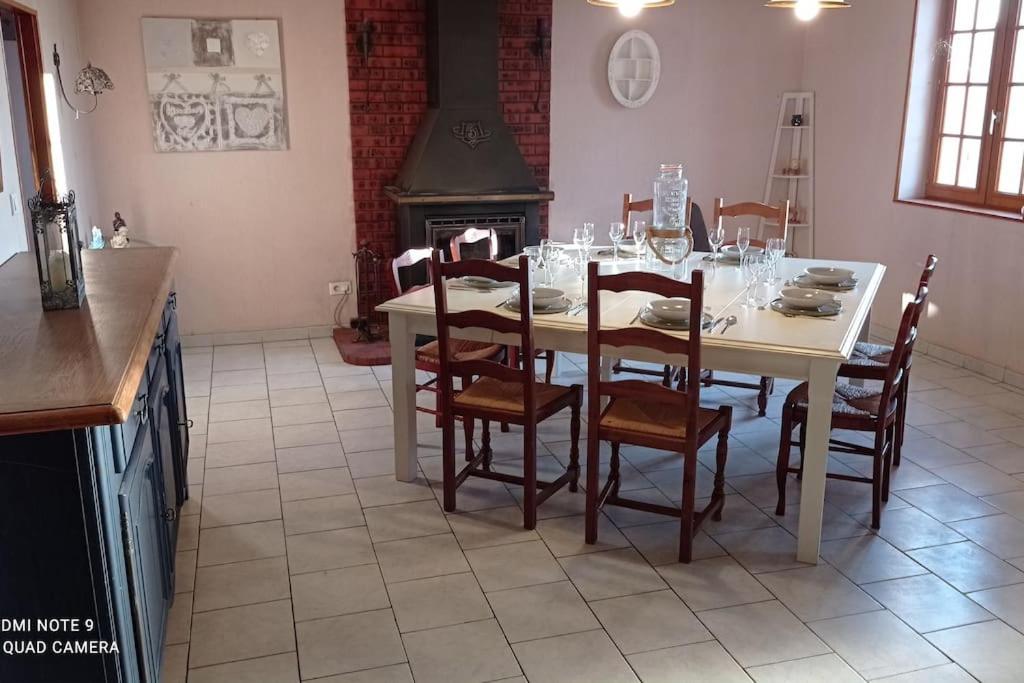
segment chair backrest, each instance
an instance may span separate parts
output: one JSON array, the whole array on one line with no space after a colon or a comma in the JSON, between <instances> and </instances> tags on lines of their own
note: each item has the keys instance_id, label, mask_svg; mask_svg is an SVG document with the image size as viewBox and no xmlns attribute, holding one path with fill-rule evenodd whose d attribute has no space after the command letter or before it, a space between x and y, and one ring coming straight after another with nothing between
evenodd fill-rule
<instances>
[{"instance_id":1,"label":"chair backrest","mask_svg":"<svg viewBox=\"0 0 1024 683\"><path fill-rule=\"evenodd\" d=\"M391 270L396 294L400 295L409 291L420 289L430 286L431 281L430 277L431 273L429 266L426 271L427 282L409 286L403 288L401 273L403 269L412 267L422 262L430 260L434 250L430 248L415 248L406 251L391 260Z\"/></svg>"},{"instance_id":2,"label":"chair backrest","mask_svg":"<svg viewBox=\"0 0 1024 683\"><path fill-rule=\"evenodd\" d=\"M884 378L880 403L884 416L886 407L900 393L898 389L906 379L907 372L911 364L913 351L918 335L918 323L927 301L928 289L927 285L920 285L915 298L906 305Z\"/></svg>"},{"instance_id":3,"label":"chair backrest","mask_svg":"<svg viewBox=\"0 0 1024 683\"><path fill-rule=\"evenodd\" d=\"M777 206L756 202L744 202L725 206L723 198L715 198L713 221L714 226L722 226L724 217L744 217L751 216L764 219L769 222L769 227L788 244L789 210L790 203L787 199ZM765 246L764 240L751 239L751 243L761 247ZM726 243L730 244L736 241L727 239Z\"/></svg>"},{"instance_id":4,"label":"chair backrest","mask_svg":"<svg viewBox=\"0 0 1024 683\"><path fill-rule=\"evenodd\" d=\"M707 229L702 212L689 196L686 205L686 213L685 224L692 230L694 241L694 250L705 252L711 250L707 234ZM653 199L633 200L631 194L625 193L623 200L622 221L627 232L631 231L632 213L653 212L654 204Z\"/></svg>"},{"instance_id":5,"label":"chair backrest","mask_svg":"<svg viewBox=\"0 0 1024 683\"><path fill-rule=\"evenodd\" d=\"M600 420L601 397L643 399L676 405L685 412L687 434L697 434L701 369L700 346L703 305L703 270L693 270L690 284L652 273L638 272L604 275L599 275L599 263L591 261L588 266L588 388L589 394L588 419L595 425ZM686 339L652 328L635 326L613 329L602 329L600 298L601 292L621 292L636 291L654 293L666 298L682 297L690 300L690 327ZM603 381L600 375L602 346L619 347L645 347L667 354L687 355L687 380L685 393L655 383L638 380ZM689 444L696 452L696 439Z\"/></svg>"},{"instance_id":6,"label":"chair backrest","mask_svg":"<svg viewBox=\"0 0 1024 683\"><path fill-rule=\"evenodd\" d=\"M461 250L463 245L474 244L485 240L489 240L489 260L495 260L498 256L499 246L497 234L493 229L481 228L468 228L467 230L451 238L450 242L451 262L457 262L463 260Z\"/></svg>"},{"instance_id":7,"label":"chair backrest","mask_svg":"<svg viewBox=\"0 0 1024 683\"><path fill-rule=\"evenodd\" d=\"M476 259L444 263L439 251L434 251L431 262L435 300L439 362L439 383L444 404L448 406L453 398L453 377L491 377L504 382L518 382L524 384L524 406L526 415L533 415L535 404L535 351L532 328L532 291L529 284L530 272L527 255L518 256L518 268L504 266L492 261ZM504 282L512 281L518 283L520 312L517 319L501 315L495 310L470 310L454 313L448 310L446 279L468 276L485 277ZM510 343L521 348L522 369L518 369L490 360L454 360L449 352L451 336L449 328L463 329L470 328L484 329L501 334L516 335L519 339Z\"/></svg>"},{"instance_id":8,"label":"chair backrest","mask_svg":"<svg viewBox=\"0 0 1024 683\"><path fill-rule=\"evenodd\" d=\"M632 215L634 212L638 213L653 212L654 204L653 199L634 200L631 193L625 193L623 196L622 221L625 226L627 231L631 230Z\"/></svg>"},{"instance_id":9,"label":"chair backrest","mask_svg":"<svg viewBox=\"0 0 1024 683\"><path fill-rule=\"evenodd\" d=\"M694 242L694 251L710 252L711 248L708 236L706 224L700 207L688 196L686 210L686 224L692 231Z\"/></svg>"},{"instance_id":10,"label":"chair backrest","mask_svg":"<svg viewBox=\"0 0 1024 683\"><path fill-rule=\"evenodd\" d=\"M926 263L921 275L919 282L920 285L927 286L930 284L930 280L936 269L939 259L933 253L927 257Z\"/></svg>"}]
</instances>

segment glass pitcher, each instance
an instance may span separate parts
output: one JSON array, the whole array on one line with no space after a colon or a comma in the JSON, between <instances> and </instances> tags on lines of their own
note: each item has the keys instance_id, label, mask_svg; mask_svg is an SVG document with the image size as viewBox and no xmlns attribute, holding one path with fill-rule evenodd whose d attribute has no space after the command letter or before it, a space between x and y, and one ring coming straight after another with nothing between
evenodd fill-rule
<instances>
[{"instance_id":1,"label":"glass pitcher","mask_svg":"<svg viewBox=\"0 0 1024 683\"><path fill-rule=\"evenodd\" d=\"M688 180L684 177L682 164L676 163L660 165L659 172L654 181L654 199L653 213L654 227L660 229L673 229L680 230L686 226L686 211L688 188Z\"/></svg>"}]
</instances>

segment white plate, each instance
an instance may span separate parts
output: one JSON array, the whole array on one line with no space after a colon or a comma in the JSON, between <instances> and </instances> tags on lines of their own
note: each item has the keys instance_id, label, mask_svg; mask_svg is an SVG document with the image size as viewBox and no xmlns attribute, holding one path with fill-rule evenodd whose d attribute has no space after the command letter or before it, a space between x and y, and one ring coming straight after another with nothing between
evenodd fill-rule
<instances>
[{"instance_id":1,"label":"white plate","mask_svg":"<svg viewBox=\"0 0 1024 683\"><path fill-rule=\"evenodd\" d=\"M567 299L563 298L560 302L555 305L546 307L534 306L533 313L539 315L545 315L563 313L567 311L572 307L572 303ZM520 302L516 299L510 301L505 304L506 308L514 312L520 312Z\"/></svg>"},{"instance_id":2,"label":"white plate","mask_svg":"<svg viewBox=\"0 0 1024 683\"><path fill-rule=\"evenodd\" d=\"M824 305L835 302L834 294L817 289L795 288L784 288L778 293L784 304L790 308L811 309L817 309Z\"/></svg>"},{"instance_id":3,"label":"white plate","mask_svg":"<svg viewBox=\"0 0 1024 683\"><path fill-rule=\"evenodd\" d=\"M815 309L794 308L786 305L781 299L775 299L770 304L770 309L787 316L829 317L837 315L841 312L842 306L838 301L831 304L827 304Z\"/></svg>"},{"instance_id":4,"label":"white plate","mask_svg":"<svg viewBox=\"0 0 1024 683\"><path fill-rule=\"evenodd\" d=\"M513 286L517 283L511 282L496 281L490 278L475 276L466 276L459 279L462 284L468 287L476 289L486 290L502 288Z\"/></svg>"},{"instance_id":5,"label":"white plate","mask_svg":"<svg viewBox=\"0 0 1024 683\"><path fill-rule=\"evenodd\" d=\"M685 331L689 329L689 320L677 321L672 321L660 318L648 307L645 307L641 313L639 318L642 323L653 328L678 331ZM705 329L709 326L713 319L710 314L704 313L702 316L702 325Z\"/></svg>"},{"instance_id":6,"label":"white plate","mask_svg":"<svg viewBox=\"0 0 1024 683\"><path fill-rule=\"evenodd\" d=\"M795 276L792 283L797 287L823 290L841 292L851 291L857 287L858 280L854 278L841 282L835 285L829 285L814 281L805 273Z\"/></svg>"},{"instance_id":7,"label":"white plate","mask_svg":"<svg viewBox=\"0 0 1024 683\"><path fill-rule=\"evenodd\" d=\"M805 273L812 281L823 284L835 286L842 282L849 280L855 275L854 271L845 268L837 267L810 267L805 269Z\"/></svg>"},{"instance_id":8,"label":"white plate","mask_svg":"<svg viewBox=\"0 0 1024 683\"><path fill-rule=\"evenodd\" d=\"M688 321L690 314L690 300L682 298L674 298L672 299L662 299L654 300L648 303L648 308L660 319L673 322Z\"/></svg>"}]
</instances>

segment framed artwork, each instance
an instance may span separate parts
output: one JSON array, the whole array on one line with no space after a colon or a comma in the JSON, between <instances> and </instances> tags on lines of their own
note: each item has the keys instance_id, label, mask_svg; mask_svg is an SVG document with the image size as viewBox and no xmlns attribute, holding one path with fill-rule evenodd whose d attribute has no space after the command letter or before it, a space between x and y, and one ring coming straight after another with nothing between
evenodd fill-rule
<instances>
[{"instance_id":1,"label":"framed artwork","mask_svg":"<svg viewBox=\"0 0 1024 683\"><path fill-rule=\"evenodd\" d=\"M279 21L273 19L142 18L142 28L148 90L155 148L159 152L258 150L287 150L287 125Z\"/></svg>"}]
</instances>

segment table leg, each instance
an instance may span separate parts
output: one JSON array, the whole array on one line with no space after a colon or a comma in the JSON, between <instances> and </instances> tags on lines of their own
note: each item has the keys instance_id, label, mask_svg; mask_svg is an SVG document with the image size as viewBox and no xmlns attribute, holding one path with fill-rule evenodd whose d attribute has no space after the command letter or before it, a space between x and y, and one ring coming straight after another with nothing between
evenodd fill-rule
<instances>
[{"instance_id":1,"label":"table leg","mask_svg":"<svg viewBox=\"0 0 1024 683\"><path fill-rule=\"evenodd\" d=\"M806 440L800 503L797 560L817 565L820 550L821 532L828 457L828 444L832 414L832 400L838 368L838 364L833 361L816 360L811 363L809 383L809 398Z\"/></svg>"},{"instance_id":2,"label":"table leg","mask_svg":"<svg viewBox=\"0 0 1024 683\"><path fill-rule=\"evenodd\" d=\"M414 347L415 335L410 332L406 316L392 313L389 317L389 329L393 371L392 382L393 393L395 473L396 479L402 481L414 481L417 477L416 380L414 357Z\"/></svg>"}]
</instances>

